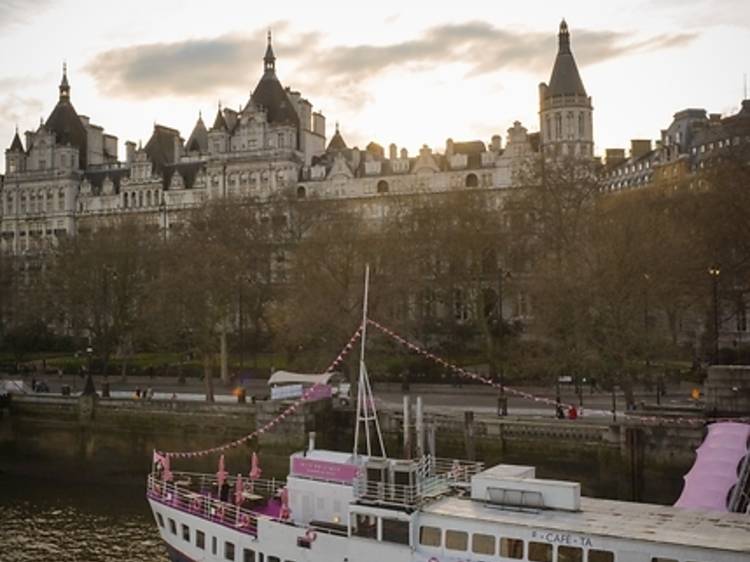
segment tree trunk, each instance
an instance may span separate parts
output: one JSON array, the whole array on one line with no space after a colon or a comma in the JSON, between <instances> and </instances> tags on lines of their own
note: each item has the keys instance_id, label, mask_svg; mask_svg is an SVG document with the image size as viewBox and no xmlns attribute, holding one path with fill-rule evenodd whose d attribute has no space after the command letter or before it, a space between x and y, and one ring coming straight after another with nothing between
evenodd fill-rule
<instances>
[{"instance_id":1,"label":"tree trunk","mask_svg":"<svg viewBox=\"0 0 750 562\"><path fill-rule=\"evenodd\" d=\"M228 385L229 383L228 361L227 352L227 339L226 330L223 324L220 333L220 364L221 380L224 385Z\"/></svg>"},{"instance_id":2,"label":"tree trunk","mask_svg":"<svg viewBox=\"0 0 750 562\"><path fill-rule=\"evenodd\" d=\"M212 360L210 352L204 351L203 354L203 360L204 378L206 401L209 402L214 402L214 392L212 376Z\"/></svg>"}]
</instances>

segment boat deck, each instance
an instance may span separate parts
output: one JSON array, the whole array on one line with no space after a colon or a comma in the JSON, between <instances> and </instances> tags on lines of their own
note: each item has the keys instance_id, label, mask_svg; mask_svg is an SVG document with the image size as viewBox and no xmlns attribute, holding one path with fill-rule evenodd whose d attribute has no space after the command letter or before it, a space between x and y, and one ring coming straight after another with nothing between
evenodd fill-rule
<instances>
[{"instance_id":1,"label":"boat deck","mask_svg":"<svg viewBox=\"0 0 750 562\"><path fill-rule=\"evenodd\" d=\"M148 497L153 500L185 512L223 525L230 526L250 535L257 536L257 518L282 519L282 502L278 495L279 490L284 486L284 481L266 480L245 481L242 487L242 502L236 503L236 477L228 477L227 482L231 484L228 497L222 498L216 482L212 475L175 472L173 480L166 482L151 475L148 481Z\"/></svg>"},{"instance_id":2,"label":"boat deck","mask_svg":"<svg viewBox=\"0 0 750 562\"><path fill-rule=\"evenodd\" d=\"M423 513L504 524L571 533L586 534L714 549L719 548L728 552L750 553L750 519L746 515L718 512L683 510L659 505L587 498L581 498L581 511L573 512L550 510L527 511L504 509L478 501L455 497L448 497L437 501L423 508Z\"/></svg>"}]
</instances>

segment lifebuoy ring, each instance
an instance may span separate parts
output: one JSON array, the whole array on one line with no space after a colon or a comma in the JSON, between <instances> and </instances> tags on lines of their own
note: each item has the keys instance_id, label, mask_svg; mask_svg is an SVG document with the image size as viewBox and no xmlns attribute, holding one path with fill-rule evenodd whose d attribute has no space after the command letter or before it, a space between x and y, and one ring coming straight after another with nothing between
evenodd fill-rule
<instances>
[{"instance_id":1,"label":"lifebuoy ring","mask_svg":"<svg viewBox=\"0 0 750 562\"><path fill-rule=\"evenodd\" d=\"M191 508L193 511L200 512L201 510L201 499L199 498L194 498L191 503Z\"/></svg>"},{"instance_id":2,"label":"lifebuoy ring","mask_svg":"<svg viewBox=\"0 0 750 562\"><path fill-rule=\"evenodd\" d=\"M251 519L249 515L242 513L244 514L240 514L237 526L240 527L246 528L251 526Z\"/></svg>"},{"instance_id":3,"label":"lifebuoy ring","mask_svg":"<svg viewBox=\"0 0 750 562\"><path fill-rule=\"evenodd\" d=\"M313 530L312 529L308 529L305 533L305 538L311 543L315 541L317 537L317 533Z\"/></svg>"}]
</instances>

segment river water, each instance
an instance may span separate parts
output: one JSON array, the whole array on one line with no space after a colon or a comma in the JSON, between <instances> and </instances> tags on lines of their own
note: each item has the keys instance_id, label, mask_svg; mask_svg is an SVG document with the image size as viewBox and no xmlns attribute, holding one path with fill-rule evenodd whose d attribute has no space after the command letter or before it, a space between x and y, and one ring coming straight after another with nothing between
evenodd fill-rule
<instances>
[{"instance_id":1,"label":"river water","mask_svg":"<svg viewBox=\"0 0 750 562\"><path fill-rule=\"evenodd\" d=\"M4 474L0 476L0 559L4 562L41 562L54 561L77 562L100 562L117 560L121 562L163 562L168 560L166 552L160 540L145 500L144 489L140 487L69 484L64 481Z\"/></svg>"}]
</instances>

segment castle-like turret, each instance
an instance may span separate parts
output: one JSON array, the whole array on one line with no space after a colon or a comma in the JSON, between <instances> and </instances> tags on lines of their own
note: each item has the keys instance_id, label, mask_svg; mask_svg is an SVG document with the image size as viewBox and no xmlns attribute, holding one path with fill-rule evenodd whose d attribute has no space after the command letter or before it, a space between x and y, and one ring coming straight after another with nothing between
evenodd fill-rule
<instances>
[{"instance_id":1,"label":"castle-like turret","mask_svg":"<svg viewBox=\"0 0 750 562\"><path fill-rule=\"evenodd\" d=\"M591 98L587 94L579 73L570 45L570 36L567 24L564 19L560 25L558 38L559 48L550 79L549 84L541 83L539 87L540 101L540 116L541 146L546 155L589 157L593 156L593 110Z\"/></svg>"}]
</instances>

